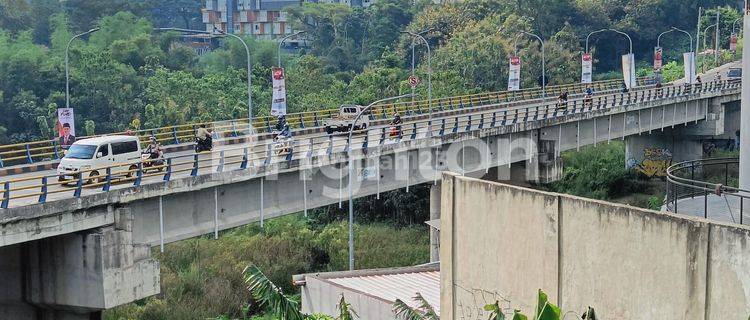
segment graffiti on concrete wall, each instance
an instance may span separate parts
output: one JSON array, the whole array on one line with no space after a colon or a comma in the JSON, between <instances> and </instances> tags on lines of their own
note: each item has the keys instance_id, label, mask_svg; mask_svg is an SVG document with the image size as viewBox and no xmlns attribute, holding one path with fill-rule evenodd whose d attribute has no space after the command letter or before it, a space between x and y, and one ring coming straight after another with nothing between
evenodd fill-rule
<instances>
[{"instance_id":1,"label":"graffiti on concrete wall","mask_svg":"<svg viewBox=\"0 0 750 320\"><path fill-rule=\"evenodd\" d=\"M486 305L491 304L498 303L505 314L512 314L513 310L510 306L511 301L504 297L498 291L492 291L476 288L469 289L455 285L456 301L455 318L463 320L485 320L489 317L489 312L483 309Z\"/></svg>"},{"instance_id":2,"label":"graffiti on concrete wall","mask_svg":"<svg viewBox=\"0 0 750 320\"><path fill-rule=\"evenodd\" d=\"M640 172L648 177L665 177L667 169L672 163L673 156L670 150L666 148L645 148L643 159L639 164L637 160L632 158L628 160L628 168L634 169L639 172Z\"/></svg>"}]
</instances>

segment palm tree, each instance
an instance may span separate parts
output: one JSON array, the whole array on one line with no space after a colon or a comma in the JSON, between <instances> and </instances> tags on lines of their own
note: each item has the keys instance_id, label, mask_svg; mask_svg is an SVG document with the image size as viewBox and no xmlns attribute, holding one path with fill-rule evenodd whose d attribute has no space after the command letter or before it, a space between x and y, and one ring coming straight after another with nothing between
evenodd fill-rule
<instances>
[{"instance_id":1,"label":"palm tree","mask_svg":"<svg viewBox=\"0 0 750 320\"><path fill-rule=\"evenodd\" d=\"M419 303L419 307L414 309L398 298L394 303L393 310L396 314L397 318L404 320L439 320L439 317L432 306L428 303L420 293L417 293L413 300Z\"/></svg>"},{"instance_id":2,"label":"palm tree","mask_svg":"<svg viewBox=\"0 0 750 320\"><path fill-rule=\"evenodd\" d=\"M245 281L252 296L258 303L261 307L265 308L278 319L294 320L318 319L302 313L298 302L291 299L284 294L281 289L273 283L254 265L250 265L244 269L243 273ZM354 320L359 317L355 310L352 309L350 304L346 302L342 293L338 306L339 316L334 320Z\"/></svg>"},{"instance_id":3,"label":"palm tree","mask_svg":"<svg viewBox=\"0 0 750 320\"><path fill-rule=\"evenodd\" d=\"M245 281L252 296L261 306L267 308L273 314L280 319L299 320L304 320L305 316L300 311L298 302L292 300L284 294L281 289L274 284L254 265L250 265L244 269L243 273Z\"/></svg>"}]
</instances>

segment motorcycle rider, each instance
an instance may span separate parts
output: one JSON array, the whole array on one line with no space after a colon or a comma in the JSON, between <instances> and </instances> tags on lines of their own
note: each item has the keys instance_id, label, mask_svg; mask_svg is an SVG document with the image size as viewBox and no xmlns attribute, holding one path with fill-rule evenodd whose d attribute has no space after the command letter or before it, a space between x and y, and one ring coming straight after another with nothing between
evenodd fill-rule
<instances>
[{"instance_id":1,"label":"motorcycle rider","mask_svg":"<svg viewBox=\"0 0 750 320\"><path fill-rule=\"evenodd\" d=\"M401 129L402 121L402 120L398 112L394 112L393 119L390 124L393 128L392 129L391 136L394 136L401 137L402 133L402 127Z\"/></svg>"},{"instance_id":2,"label":"motorcycle rider","mask_svg":"<svg viewBox=\"0 0 750 320\"><path fill-rule=\"evenodd\" d=\"M585 91L584 101L584 105L591 105L593 102L593 95L594 91L590 84L588 85Z\"/></svg>"},{"instance_id":3,"label":"motorcycle rider","mask_svg":"<svg viewBox=\"0 0 750 320\"><path fill-rule=\"evenodd\" d=\"M149 159L153 161L156 160L162 159L163 155L163 150L155 136L151 136L149 139L149 144L143 153L145 154L149 154Z\"/></svg>"},{"instance_id":4,"label":"motorcycle rider","mask_svg":"<svg viewBox=\"0 0 750 320\"><path fill-rule=\"evenodd\" d=\"M558 97L557 109L558 108L566 108L567 106L568 97L569 93L568 91L563 91Z\"/></svg>"},{"instance_id":5,"label":"motorcycle rider","mask_svg":"<svg viewBox=\"0 0 750 320\"><path fill-rule=\"evenodd\" d=\"M200 145L204 145L199 149L204 150L210 150L212 147L212 139L210 131L207 129L205 124L200 124L199 128L197 129L196 136L196 142Z\"/></svg>"},{"instance_id":6,"label":"motorcycle rider","mask_svg":"<svg viewBox=\"0 0 750 320\"><path fill-rule=\"evenodd\" d=\"M287 121L286 120L284 115L279 115L277 119L277 123L275 128L278 133L277 134L276 138L282 139L283 138L287 138L291 137L291 134L289 125Z\"/></svg>"}]
</instances>

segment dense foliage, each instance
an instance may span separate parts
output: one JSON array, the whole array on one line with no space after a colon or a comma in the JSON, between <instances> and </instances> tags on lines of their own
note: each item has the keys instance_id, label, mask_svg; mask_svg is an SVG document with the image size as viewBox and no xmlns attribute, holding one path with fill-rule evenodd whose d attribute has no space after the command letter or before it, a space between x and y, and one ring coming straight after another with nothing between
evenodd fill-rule
<instances>
[{"instance_id":1,"label":"dense foliage","mask_svg":"<svg viewBox=\"0 0 750 320\"><path fill-rule=\"evenodd\" d=\"M348 269L348 234L346 223L323 225L299 216L289 216L268 221L263 231L255 224L222 233L217 241L210 237L191 239L167 245L164 253L154 253L161 264L161 295L136 303L116 308L107 312L105 318L110 320L131 319L167 319L202 320L223 314L233 318L241 317L244 305L252 300L241 271L250 264L257 265L269 279L287 293L295 294L296 290L291 283L291 275L305 273L344 270ZM396 230L389 225L379 224L368 224L355 226L356 261L358 268L372 268L416 265L427 262L429 255L429 237L426 225L406 227ZM253 314L260 310L255 303L249 312Z\"/></svg>"},{"instance_id":2,"label":"dense foliage","mask_svg":"<svg viewBox=\"0 0 750 320\"><path fill-rule=\"evenodd\" d=\"M286 9L294 29L305 30L310 46L286 58L290 111L311 110L347 102L364 103L409 90L405 80L410 70L412 38L401 31L422 32L431 46L434 95L439 96L503 89L507 86L507 56L518 49L524 56L523 87L535 86L541 73L539 44L523 36L515 49L516 34L522 30L538 33L547 40L547 71L551 83L574 82L580 77L579 57L586 33L601 28L616 28L631 34L638 60L647 65L658 33L672 26L695 31L697 20L697 8L739 4L734 0L641 1L627 0L557 0L553 1L477 0L436 5L428 1L379 0L367 8L353 8L336 4L307 3ZM100 31L72 42L70 52L71 78L71 105L76 109L78 130L89 133L178 124L193 121L243 117L247 109L245 93L246 72L244 50L235 39L220 40L220 48L200 57L174 34L152 32L154 26L200 28L200 0L145 1L141 0L0 0L0 108L5 112L0 121L0 143L50 138L55 108L65 105L64 51L71 36L98 26ZM258 114L267 114L270 102L270 68L275 64L275 43L248 40L251 47L254 103ZM591 43L595 49L597 75L619 69L619 56L627 46L616 34L605 33L593 36ZM662 38L667 63L687 49L687 41L676 35ZM723 29L729 29L738 11L727 7L707 11L700 27L708 25L714 12L721 11ZM416 40L417 72L424 79L427 71L425 46ZM726 43L729 32L722 32L722 44ZM425 97L426 85L417 88Z\"/></svg>"},{"instance_id":3,"label":"dense foliage","mask_svg":"<svg viewBox=\"0 0 750 320\"><path fill-rule=\"evenodd\" d=\"M309 46L296 51L285 51L283 63L287 70L287 89L290 112L334 107L342 103L364 103L407 92L412 58L412 37L402 31L422 33L430 46L434 97L505 89L507 85L507 57L517 51L523 55L522 87L536 86L541 72L541 50L534 38L516 36L521 31L533 32L545 39L547 76L552 84L576 82L580 76L580 57L588 32L612 27L630 34L641 73L648 72L657 35L673 26L692 32L710 25L715 12L720 11L722 29L728 30L739 13L729 7L708 10L697 27L697 7L739 6L739 0L467 0L438 5L426 0L377 0L369 8L352 8L338 4L310 3L285 9L295 30L304 30ZM200 22L200 0L0 0L0 144L51 138L56 108L65 106L65 49L72 36L99 26L101 30L73 41L70 47L70 105L75 108L78 132L89 134L180 124L190 122L245 117L247 112L246 81L250 75L255 114L269 113L271 94L270 70L276 63L276 43L250 39L252 70L247 74L244 47L233 38L217 40L215 50L200 56L175 33L154 32L153 27L205 28ZM263 232L255 225L223 233L220 239L198 238L168 245L164 253L156 254L162 269L162 294L106 312L106 319L204 319L224 315L232 319L259 312L258 306L243 310L251 298L242 277L242 268L253 263L288 295L295 292L289 277L304 272L344 270L347 266L347 226L340 222L346 211L333 206L314 210L310 219L292 217L268 222ZM384 194L380 201L372 197L357 201L357 258L358 268L412 265L427 261L428 188L424 186ZM621 143L565 154L565 178L552 186L555 190L595 198L613 198L633 188L634 177L624 169ZM627 41L614 33L601 33L591 38L597 78L618 75L621 54L627 52ZM674 61L689 47L685 37L674 33L661 39L665 57L665 79L680 78L683 67ZM424 80L429 69L426 46L415 40L416 73ZM425 81L416 89L424 98L428 95ZM721 43L725 47L730 32L722 31Z\"/></svg>"}]
</instances>

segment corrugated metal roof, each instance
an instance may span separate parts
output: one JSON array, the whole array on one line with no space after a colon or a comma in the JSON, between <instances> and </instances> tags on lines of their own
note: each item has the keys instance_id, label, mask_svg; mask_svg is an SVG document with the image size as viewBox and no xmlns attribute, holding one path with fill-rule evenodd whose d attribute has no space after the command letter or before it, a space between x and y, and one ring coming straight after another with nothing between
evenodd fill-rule
<instances>
[{"instance_id":1,"label":"corrugated metal roof","mask_svg":"<svg viewBox=\"0 0 750 320\"><path fill-rule=\"evenodd\" d=\"M440 272L435 270L425 271L407 272L388 274L368 275L364 275L345 277L330 277L325 280L354 291L392 302L398 299L403 301L412 307L418 307L418 303L413 300L417 293L420 293L439 315L440 313Z\"/></svg>"}]
</instances>

